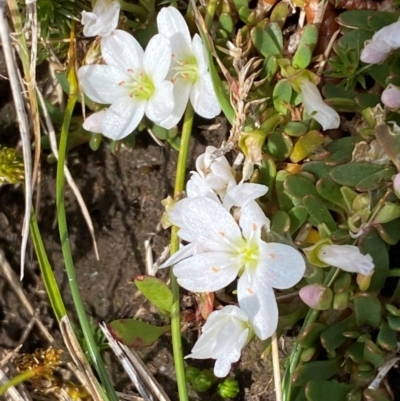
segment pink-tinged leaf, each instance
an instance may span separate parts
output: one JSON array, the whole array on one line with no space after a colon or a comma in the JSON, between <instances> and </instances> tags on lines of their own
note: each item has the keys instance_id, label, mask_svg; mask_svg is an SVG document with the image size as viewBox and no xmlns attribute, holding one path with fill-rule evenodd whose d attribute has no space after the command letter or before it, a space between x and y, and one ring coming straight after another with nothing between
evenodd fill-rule
<instances>
[{"instance_id":1,"label":"pink-tinged leaf","mask_svg":"<svg viewBox=\"0 0 400 401\"><path fill-rule=\"evenodd\" d=\"M151 325L151 324L133 319L118 319L108 324L108 328L114 338L129 347L136 348L140 348L152 345L154 343L158 340L160 336L170 331L170 326L166 326L160 327Z\"/></svg>"}]
</instances>

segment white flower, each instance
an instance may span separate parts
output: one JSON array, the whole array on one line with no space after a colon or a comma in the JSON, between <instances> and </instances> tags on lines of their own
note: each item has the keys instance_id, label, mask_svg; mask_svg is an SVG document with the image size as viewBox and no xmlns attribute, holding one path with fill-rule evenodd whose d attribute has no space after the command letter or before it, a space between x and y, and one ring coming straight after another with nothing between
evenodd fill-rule
<instances>
[{"instance_id":1,"label":"white flower","mask_svg":"<svg viewBox=\"0 0 400 401\"><path fill-rule=\"evenodd\" d=\"M169 215L171 222L180 228L178 235L184 240L191 242L169 258L161 268L175 264L174 273L180 285L187 290L198 292L214 292L226 287L239 275L238 288L238 299L240 307L246 312L257 336L262 339L266 339L273 334L277 327L278 311L273 288L284 289L292 287L301 279L305 270L305 262L299 252L290 246L278 243L266 243L261 238L260 209L253 209L251 200L241 208L239 226L227 210L219 203L204 197L183 199L175 204Z\"/></svg>"},{"instance_id":2,"label":"white flower","mask_svg":"<svg viewBox=\"0 0 400 401\"><path fill-rule=\"evenodd\" d=\"M170 40L172 47L172 57L171 70L169 76L172 80L174 84L175 106L170 116L163 121L163 126L169 129L176 125L182 117L189 99L196 113L205 118L213 118L222 112L220 106L215 94L210 74L208 70L204 47L200 36L196 34L192 41L188 27L183 17L178 10L171 6L162 9L157 16L157 25L159 33L165 36Z\"/></svg>"},{"instance_id":3,"label":"white flower","mask_svg":"<svg viewBox=\"0 0 400 401\"><path fill-rule=\"evenodd\" d=\"M101 104L112 104L105 112L98 112L91 116L91 120L84 123L83 127L89 130L91 126L100 127L100 132L105 136L114 140L118 140L127 136L138 126L144 115L159 125L163 126L161 122L171 113L174 106L173 89L173 84L165 79L168 72L171 60L171 49L170 42L163 35L156 35L149 41L145 53L135 38L126 32L117 29L110 35L102 38L101 45L102 56L107 65L93 65L81 67L78 72L79 80L85 94L92 100Z\"/></svg>"},{"instance_id":4,"label":"white flower","mask_svg":"<svg viewBox=\"0 0 400 401\"><path fill-rule=\"evenodd\" d=\"M369 275L373 272L374 266L373 259L369 254L363 255L360 251L358 247L351 245L323 245L318 252L318 258L326 264L337 267L345 271L353 273L360 273L365 276Z\"/></svg>"},{"instance_id":5,"label":"white flower","mask_svg":"<svg viewBox=\"0 0 400 401\"><path fill-rule=\"evenodd\" d=\"M383 62L389 55L392 51L400 47L400 20L396 22L384 27L374 34L371 40L366 45L362 51L360 56L360 60L365 63L370 63L375 64Z\"/></svg>"},{"instance_id":6,"label":"white flower","mask_svg":"<svg viewBox=\"0 0 400 401\"><path fill-rule=\"evenodd\" d=\"M331 107L326 104L323 100L321 95L317 87L312 83L308 80L303 80L300 84L301 91L302 97L302 101L305 112L311 117L315 119L319 123L320 123L324 130L338 128L340 124L340 117L338 113Z\"/></svg>"},{"instance_id":7,"label":"white flower","mask_svg":"<svg viewBox=\"0 0 400 401\"><path fill-rule=\"evenodd\" d=\"M396 86L392 84L389 84L386 89L382 92L381 99L382 103L387 107L395 109L400 108L400 87Z\"/></svg>"},{"instance_id":8,"label":"white flower","mask_svg":"<svg viewBox=\"0 0 400 401\"><path fill-rule=\"evenodd\" d=\"M230 370L231 364L238 361L240 357L242 348L245 346L249 338L250 328L247 316L245 312L236 306L226 306L222 309L211 313L202 329L202 333L192 350L192 353L184 358L206 359L211 358L216 359L214 370L215 377L223 377L227 376Z\"/></svg>"},{"instance_id":9,"label":"white flower","mask_svg":"<svg viewBox=\"0 0 400 401\"><path fill-rule=\"evenodd\" d=\"M106 36L112 33L116 28L118 23L120 10L120 4L118 0L97 0L92 12L82 11L82 17L81 22L84 27L83 32L84 36L88 37L95 36Z\"/></svg>"},{"instance_id":10,"label":"white flower","mask_svg":"<svg viewBox=\"0 0 400 401\"><path fill-rule=\"evenodd\" d=\"M223 156L213 159L212 156L217 149L212 146L208 146L205 152L196 159L196 167L197 173L192 171L192 176L187 185L187 192L189 197L210 195L210 197L216 199L210 192L218 194L223 199L227 190L237 184L231 167L225 156Z\"/></svg>"}]
</instances>

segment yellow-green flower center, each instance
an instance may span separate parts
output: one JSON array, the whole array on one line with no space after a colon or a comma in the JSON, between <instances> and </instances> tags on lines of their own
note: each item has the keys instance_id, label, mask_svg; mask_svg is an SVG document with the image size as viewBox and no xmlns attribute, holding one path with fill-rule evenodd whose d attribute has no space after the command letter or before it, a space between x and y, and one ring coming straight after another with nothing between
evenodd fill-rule
<instances>
[{"instance_id":1,"label":"yellow-green flower center","mask_svg":"<svg viewBox=\"0 0 400 401\"><path fill-rule=\"evenodd\" d=\"M188 81L193 82L197 81L198 71L198 65L197 61L195 57L191 55L186 57L182 60L179 59L173 55L173 58L176 63L176 65L170 69L176 72L173 78L174 80L179 76Z\"/></svg>"},{"instance_id":2,"label":"yellow-green flower center","mask_svg":"<svg viewBox=\"0 0 400 401\"><path fill-rule=\"evenodd\" d=\"M153 82L151 78L147 74L143 72L136 74L132 70L128 70L128 74L130 75L131 79L130 81L123 81L118 84L125 86L128 90L130 97L135 98L139 100L146 100L150 99L153 95L155 91L155 87Z\"/></svg>"}]
</instances>

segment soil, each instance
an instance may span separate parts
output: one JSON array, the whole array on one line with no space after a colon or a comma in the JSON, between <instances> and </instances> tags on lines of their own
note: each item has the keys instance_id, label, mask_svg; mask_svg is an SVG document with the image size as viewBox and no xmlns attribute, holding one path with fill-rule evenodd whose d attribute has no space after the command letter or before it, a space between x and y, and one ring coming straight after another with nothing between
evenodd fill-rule
<instances>
[{"instance_id":1,"label":"soil","mask_svg":"<svg viewBox=\"0 0 400 401\"><path fill-rule=\"evenodd\" d=\"M78 282L87 313L97 322L109 322L118 318L136 318L153 323L166 323L138 291L133 283L135 276L145 274L145 257L144 240L151 239L154 259L158 258L169 242L169 231L160 228L160 219L163 212L161 200L172 194L177 157L177 152L168 146L160 147L147 134L141 133L134 148L122 148L116 157L111 152L104 143L96 153L85 144L69 152L68 165L85 201L94 224L100 260L95 259L90 235L71 190L67 186L65 196L69 234ZM52 265L71 319L76 318L65 272L56 222L55 191L56 165L48 163L43 154L40 187L40 202L39 225L49 259ZM29 332L25 331L31 318L4 277L0 274L0 347L7 351L13 350L24 338L21 352L33 352L36 348L49 346L35 325ZM23 222L24 200L22 186L4 185L0 189L0 246L16 274L19 275L20 237ZM233 372L240 382L241 393L236 400L273 400L273 384L268 361L261 361L262 342L254 342L246 350L241 361L234 367ZM34 252L31 245L28 251L24 280L20 284L40 319L62 346L62 339L43 286ZM172 400L178 400L173 362L170 336L166 335L151 347L139 350L140 355ZM220 125L216 130L202 130L198 127L211 121L196 119L187 171L194 169L196 157L204 151L206 145L219 146L229 132L223 119L212 122ZM4 80L0 80L3 95L0 101L0 146L18 146L18 133L11 95ZM122 369L110 352L106 352L106 361L117 391L137 393ZM184 353L188 354L197 337L199 324L192 324L183 332ZM202 400L219 399L214 389L201 395L190 389L190 400ZM213 361L188 360L189 365L212 369ZM1 62L0 56L0 74L6 75Z\"/></svg>"}]
</instances>

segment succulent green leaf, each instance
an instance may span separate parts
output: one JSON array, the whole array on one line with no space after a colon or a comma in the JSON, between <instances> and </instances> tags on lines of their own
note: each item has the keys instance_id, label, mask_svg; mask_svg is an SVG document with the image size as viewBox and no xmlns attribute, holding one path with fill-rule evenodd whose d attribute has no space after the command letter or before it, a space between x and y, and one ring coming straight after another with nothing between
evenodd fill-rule
<instances>
[{"instance_id":1,"label":"succulent green leaf","mask_svg":"<svg viewBox=\"0 0 400 401\"><path fill-rule=\"evenodd\" d=\"M319 131L313 130L308 132L297 140L290 155L290 159L293 163L297 163L302 160L314 153L322 144L324 140L324 137Z\"/></svg>"},{"instance_id":2,"label":"succulent green leaf","mask_svg":"<svg viewBox=\"0 0 400 401\"><path fill-rule=\"evenodd\" d=\"M364 254L370 254L373 259L374 265L374 273L371 279L371 283L367 291L379 291L383 286L387 278L389 271L389 261L388 248L386 244L382 239L375 228L371 228L361 239L359 243L361 252Z\"/></svg>"},{"instance_id":3,"label":"succulent green leaf","mask_svg":"<svg viewBox=\"0 0 400 401\"><path fill-rule=\"evenodd\" d=\"M352 314L345 319L333 323L325 330L321 334L321 342L324 348L329 352L333 352L347 340L343 333L356 330L357 326L356 321L354 314Z\"/></svg>"},{"instance_id":4,"label":"succulent green leaf","mask_svg":"<svg viewBox=\"0 0 400 401\"><path fill-rule=\"evenodd\" d=\"M347 400L348 394L355 388L354 385L339 383L334 381L320 380L314 378L306 384L305 393L308 401L340 401Z\"/></svg>"},{"instance_id":5,"label":"succulent green leaf","mask_svg":"<svg viewBox=\"0 0 400 401\"><path fill-rule=\"evenodd\" d=\"M294 137L299 137L307 133L308 129L308 124L305 123L301 121L291 121L282 127L284 132L288 135Z\"/></svg>"},{"instance_id":6,"label":"succulent green leaf","mask_svg":"<svg viewBox=\"0 0 400 401\"><path fill-rule=\"evenodd\" d=\"M275 161L279 162L283 161L287 159L293 148L293 144L291 138L287 135L282 132L278 131L274 131L267 139L266 143L264 147L264 151L268 153Z\"/></svg>"},{"instance_id":7,"label":"succulent green leaf","mask_svg":"<svg viewBox=\"0 0 400 401\"><path fill-rule=\"evenodd\" d=\"M305 348L315 347L317 345L316 343L320 336L321 332L325 330L327 326L327 325L321 323L315 322L306 326L303 331L299 335L297 340L300 345Z\"/></svg>"},{"instance_id":8,"label":"succulent green leaf","mask_svg":"<svg viewBox=\"0 0 400 401\"><path fill-rule=\"evenodd\" d=\"M390 351L395 351L397 348L397 334L395 330L393 330L385 320L382 320L377 338L377 344L382 348L385 350Z\"/></svg>"},{"instance_id":9,"label":"succulent green leaf","mask_svg":"<svg viewBox=\"0 0 400 401\"><path fill-rule=\"evenodd\" d=\"M292 381L292 386L303 386L311 380L324 380L329 378L336 374L340 367L341 363L341 358L335 358L335 359L320 361L312 361L305 364L297 367L293 374Z\"/></svg>"},{"instance_id":10,"label":"succulent green leaf","mask_svg":"<svg viewBox=\"0 0 400 401\"><path fill-rule=\"evenodd\" d=\"M369 362L371 363L377 368L383 365L386 359L386 355L375 343L370 340L366 340L364 346L364 359Z\"/></svg>"},{"instance_id":11,"label":"succulent green leaf","mask_svg":"<svg viewBox=\"0 0 400 401\"><path fill-rule=\"evenodd\" d=\"M348 163L346 164L340 165L333 168L330 174L332 179L339 184L346 186L355 187L364 179L384 170L384 166L370 164L366 163Z\"/></svg>"},{"instance_id":12,"label":"succulent green leaf","mask_svg":"<svg viewBox=\"0 0 400 401\"><path fill-rule=\"evenodd\" d=\"M331 232L337 230L336 224L333 218L328 209L316 196L312 195L308 195L303 198L303 204L310 216L310 221L313 225L317 227L321 224L326 224L327 227Z\"/></svg>"},{"instance_id":13,"label":"succulent green leaf","mask_svg":"<svg viewBox=\"0 0 400 401\"><path fill-rule=\"evenodd\" d=\"M374 329L378 328L381 322L382 314L382 308L381 304L376 295L364 292L355 294L353 299L354 305L354 311L358 327L368 326Z\"/></svg>"},{"instance_id":14,"label":"succulent green leaf","mask_svg":"<svg viewBox=\"0 0 400 401\"><path fill-rule=\"evenodd\" d=\"M254 45L261 55L267 59L271 56L281 56L283 47L283 38L281 30L277 23L269 23L264 29L258 26L252 29L251 34L252 41Z\"/></svg>"},{"instance_id":15,"label":"succulent green leaf","mask_svg":"<svg viewBox=\"0 0 400 401\"><path fill-rule=\"evenodd\" d=\"M278 82L275 86L273 92L273 96L272 96L275 109L280 113L286 115L288 110L288 105L290 105L292 94L293 89L289 82L285 79Z\"/></svg>"},{"instance_id":16,"label":"succulent green leaf","mask_svg":"<svg viewBox=\"0 0 400 401\"><path fill-rule=\"evenodd\" d=\"M293 234L305 223L308 216L308 212L304 206L296 206L291 209L290 209L288 213L290 220L290 230L291 234Z\"/></svg>"},{"instance_id":17,"label":"succulent green leaf","mask_svg":"<svg viewBox=\"0 0 400 401\"><path fill-rule=\"evenodd\" d=\"M271 230L276 233L281 234L285 233L285 232L289 231L291 221L289 216L285 211L281 210L274 214L273 215L271 219Z\"/></svg>"},{"instance_id":18,"label":"succulent green leaf","mask_svg":"<svg viewBox=\"0 0 400 401\"><path fill-rule=\"evenodd\" d=\"M292 198L286 190L284 186L284 183L287 177L292 175L288 172L283 170L277 172L276 178L275 185L280 209L288 212L293 206Z\"/></svg>"}]
</instances>

